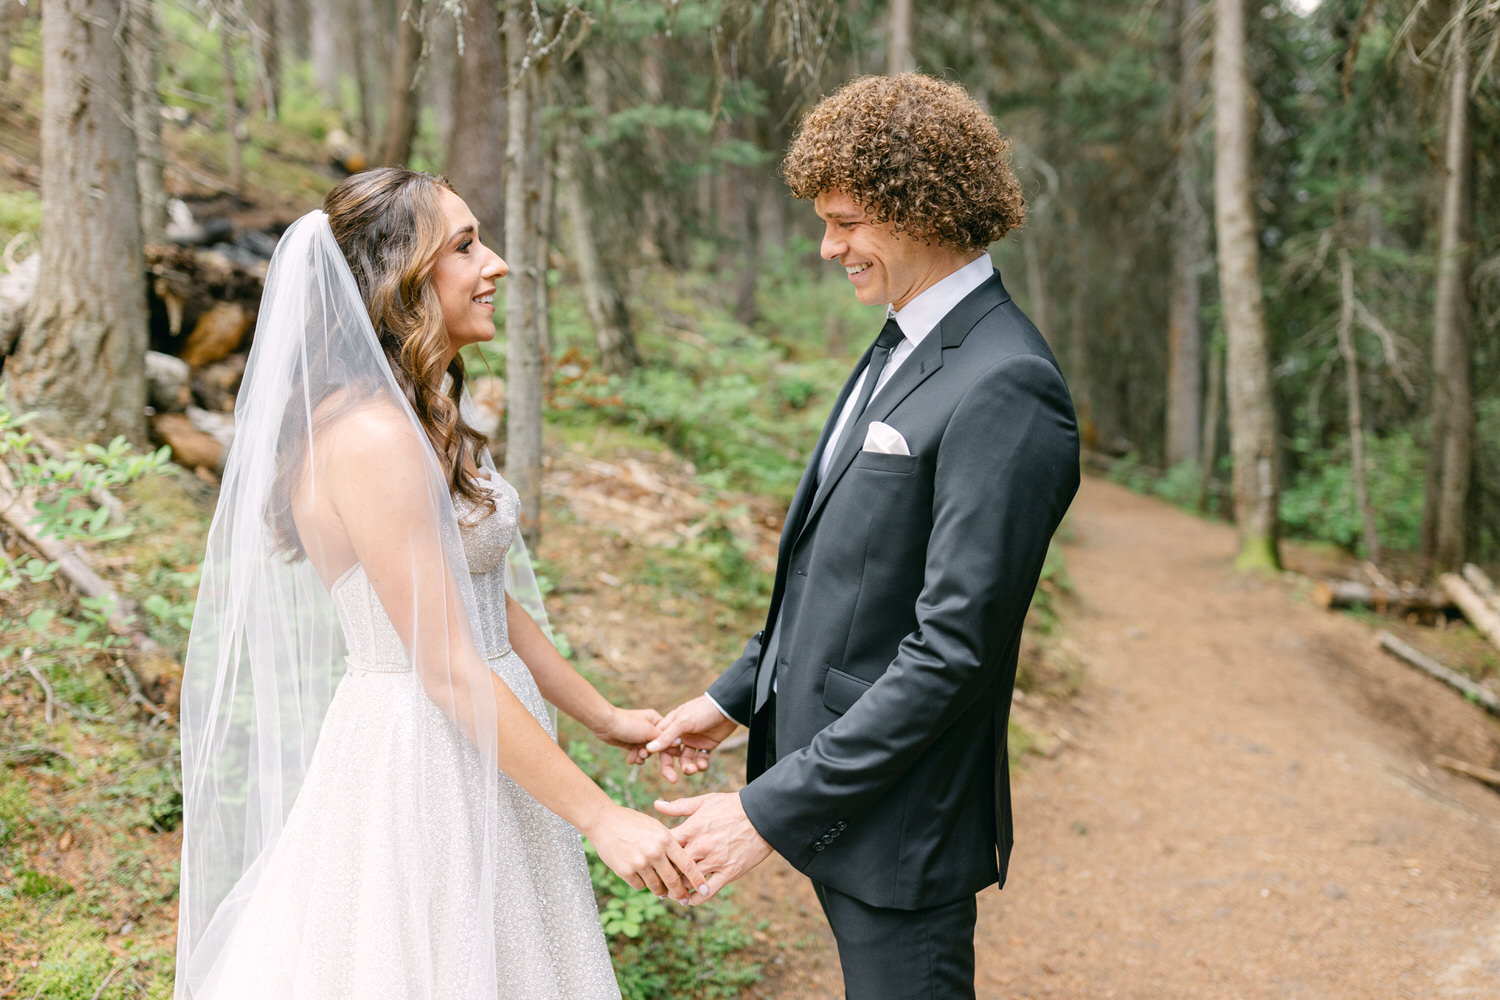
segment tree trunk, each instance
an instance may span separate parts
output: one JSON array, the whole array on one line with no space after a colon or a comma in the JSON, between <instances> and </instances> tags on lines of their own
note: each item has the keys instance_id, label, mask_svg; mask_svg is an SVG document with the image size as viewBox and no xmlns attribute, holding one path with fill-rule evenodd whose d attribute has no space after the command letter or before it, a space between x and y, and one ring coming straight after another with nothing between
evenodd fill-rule
<instances>
[{"instance_id":1,"label":"tree trunk","mask_svg":"<svg viewBox=\"0 0 1500 1000\"><path fill-rule=\"evenodd\" d=\"M300 59L306 59L310 56L311 10L312 3L307 0L272 0L279 7L277 15L279 48L277 59L278 71ZM278 96L281 91L281 81L278 76Z\"/></svg>"},{"instance_id":2,"label":"tree trunk","mask_svg":"<svg viewBox=\"0 0 1500 1000\"><path fill-rule=\"evenodd\" d=\"M1202 372L1201 279L1204 262L1208 260L1208 230L1198 169L1199 108L1204 96L1203 64L1198 29L1199 0L1179 0L1175 6L1178 79L1176 98L1177 148L1173 194L1170 288L1166 447L1167 466L1197 461L1201 446L1199 435L1202 422Z\"/></svg>"},{"instance_id":3,"label":"tree trunk","mask_svg":"<svg viewBox=\"0 0 1500 1000\"><path fill-rule=\"evenodd\" d=\"M353 36L353 74L356 86L358 139L361 150L373 150L376 146L376 95L379 91L379 82L389 70L381 45L385 19L382 15L387 4L386 0L352 0L351 5L355 13L355 22L363 29L349 32L347 24L340 26L346 37Z\"/></svg>"},{"instance_id":4,"label":"tree trunk","mask_svg":"<svg viewBox=\"0 0 1500 1000\"><path fill-rule=\"evenodd\" d=\"M21 4L14 2L0 3L0 83L8 82L12 66L11 49L14 37L21 25L26 9Z\"/></svg>"},{"instance_id":5,"label":"tree trunk","mask_svg":"<svg viewBox=\"0 0 1500 1000\"><path fill-rule=\"evenodd\" d=\"M281 92L282 61L281 56L285 13L282 7L282 0L260 0L257 6L257 29L254 33L256 58L261 76L259 89L266 116L273 120L278 117Z\"/></svg>"},{"instance_id":6,"label":"tree trunk","mask_svg":"<svg viewBox=\"0 0 1500 1000\"><path fill-rule=\"evenodd\" d=\"M531 150L532 164L527 170L538 179L537 235L534 246L534 269L537 279L533 284L538 341L541 351L545 385L545 373L550 367L552 354L549 276L550 251L554 241L556 221L556 176L554 167L556 159L555 142L549 137L548 141L539 141ZM538 130L540 134L540 111L548 99L538 96L552 93L544 79L538 81L538 88L532 99L537 102Z\"/></svg>"},{"instance_id":7,"label":"tree trunk","mask_svg":"<svg viewBox=\"0 0 1500 1000\"><path fill-rule=\"evenodd\" d=\"M463 106L454 108L455 123L447 149L446 175L465 199L480 224L480 232L493 246L504 243L506 190L498 169L506 155L506 64L498 7L493 0L467 2L459 25L462 48L454 68L455 84L452 89L454 100Z\"/></svg>"},{"instance_id":8,"label":"tree trunk","mask_svg":"<svg viewBox=\"0 0 1500 1000\"><path fill-rule=\"evenodd\" d=\"M1098 429L1093 416L1092 383L1089 360L1088 327L1085 306L1087 263L1087 247L1081 232L1081 222L1076 208L1070 206L1065 210L1069 257L1072 268L1073 294L1069 303L1069 336L1068 349L1070 368L1068 375L1079 426L1082 446L1086 450L1095 450L1098 446Z\"/></svg>"},{"instance_id":9,"label":"tree trunk","mask_svg":"<svg viewBox=\"0 0 1500 1000\"><path fill-rule=\"evenodd\" d=\"M118 434L144 443L145 367L147 325L134 133L117 100L130 87L119 39L127 12L120 0L44 0L42 30L43 67L41 276L27 325L6 371L13 408L36 413L41 428L63 436L106 440Z\"/></svg>"},{"instance_id":10,"label":"tree trunk","mask_svg":"<svg viewBox=\"0 0 1500 1000\"><path fill-rule=\"evenodd\" d=\"M1253 100L1246 68L1244 0L1215 0L1213 83L1215 106L1215 198L1220 286L1228 348L1228 393L1231 445L1234 462L1234 508L1239 537L1238 569L1279 569L1275 413L1271 389L1256 232L1252 202L1251 153L1254 130L1252 118Z\"/></svg>"},{"instance_id":11,"label":"tree trunk","mask_svg":"<svg viewBox=\"0 0 1500 1000\"><path fill-rule=\"evenodd\" d=\"M784 251L788 244L785 206L787 196L779 175L774 169L761 171L758 199L758 222L762 246Z\"/></svg>"},{"instance_id":12,"label":"tree trunk","mask_svg":"<svg viewBox=\"0 0 1500 1000\"><path fill-rule=\"evenodd\" d=\"M913 0L889 0L889 33L888 74L893 75L915 69L912 41Z\"/></svg>"},{"instance_id":13,"label":"tree trunk","mask_svg":"<svg viewBox=\"0 0 1500 1000\"><path fill-rule=\"evenodd\" d=\"M1041 241L1035 231L1021 238L1020 243L1024 255L1027 296L1026 311L1040 331L1046 336L1055 337L1056 333L1051 330L1050 304L1047 295L1045 263L1041 251Z\"/></svg>"},{"instance_id":14,"label":"tree trunk","mask_svg":"<svg viewBox=\"0 0 1500 1000\"><path fill-rule=\"evenodd\" d=\"M411 0L397 14L395 60L388 79L385 128L382 146L382 164L402 167L410 159L412 143L416 129L418 108L415 87L423 41L420 25L421 0ZM471 0L476 6L484 0Z\"/></svg>"},{"instance_id":15,"label":"tree trunk","mask_svg":"<svg viewBox=\"0 0 1500 1000\"><path fill-rule=\"evenodd\" d=\"M1225 379L1223 345L1215 341L1208 344L1209 358L1207 381L1207 390L1200 441L1199 465L1201 470L1196 506L1198 510L1207 512L1209 489L1214 480L1218 453L1217 449L1219 430L1222 417Z\"/></svg>"},{"instance_id":16,"label":"tree trunk","mask_svg":"<svg viewBox=\"0 0 1500 1000\"><path fill-rule=\"evenodd\" d=\"M315 85L326 101L343 111L343 99L341 84L346 62L344 54L347 44L345 29L347 8L352 8L354 3L335 3L330 0L309 0L308 46Z\"/></svg>"},{"instance_id":17,"label":"tree trunk","mask_svg":"<svg viewBox=\"0 0 1500 1000\"><path fill-rule=\"evenodd\" d=\"M1445 132L1444 179L1439 239L1433 350L1432 439L1429 446L1422 537L1424 555L1439 569L1456 569L1465 557L1467 528L1466 511L1473 467L1474 410L1472 394L1472 361L1467 284L1472 263L1473 183L1474 150L1469 111L1470 61L1465 17L1455 21L1452 45L1453 58Z\"/></svg>"},{"instance_id":18,"label":"tree trunk","mask_svg":"<svg viewBox=\"0 0 1500 1000\"><path fill-rule=\"evenodd\" d=\"M559 143L558 181L563 208L566 213L586 307L593 327L601 368L608 374L625 375L640 363L625 297L613 272L601 256L582 180L587 168L582 165L582 137L576 126L570 123Z\"/></svg>"},{"instance_id":19,"label":"tree trunk","mask_svg":"<svg viewBox=\"0 0 1500 1000\"><path fill-rule=\"evenodd\" d=\"M685 257L681 245L681 220L685 213L669 201L664 192L651 188L642 193L642 208L644 221L640 238L640 250L647 258L670 268L678 268ZM666 74L662 44L657 35L646 39L641 58L641 86L645 104L656 105L666 104ZM646 144L650 150L664 149L668 138L659 127L646 126ZM704 174L700 179L700 191L711 189L711 178ZM590 61L589 70L602 77L602 67L596 69L598 61Z\"/></svg>"},{"instance_id":20,"label":"tree trunk","mask_svg":"<svg viewBox=\"0 0 1500 1000\"><path fill-rule=\"evenodd\" d=\"M129 15L126 53L131 95L132 122L138 148L136 167L139 194L142 240L147 244L165 243L166 207L167 200L164 185L165 154L162 142L161 111L162 106L158 84L159 52L162 42L157 20L154 0L127 0Z\"/></svg>"},{"instance_id":21,"label":"tree trunk","mask_svg":"<svg viewBox=\"0 0 1500 1000\"><path fill-rule=\"evenodd\" d=\"M726 176L737 181L731 202L739 219L739 248L735 302L735 319L746 326L753 326L758 320L757 290L762 251L757 200L755 196L759 186L758 178L761 168L755 165L746 165L726 169Z\"/></svg>"},{"instance_id":22,"label":"tree trunk","mask_svg":"<svg viewBox=\"0 0 1500 1000\"><path fill-rule=\"evenodd\" d=\"M234 63L234 47L240 31L233 11L222 3L219 8L220 59L223 92L221 124L228 144L226 150L228 165L230 190L237 201L243 200L244 194L243 163L239 98Z\"/></svg>"},{"instance_id":23,"label":"tree trunk","mask_svg":"<svg viewBox=\"0 0 1500 1000\"><path fill-rule=\"evenodd\" d=\"M1351 450L1350 467L1356 506L1362 520L1367 559L1377 564L1381 561L1381 551L1374 513L1368 494L1363 436L1363 412L1358 355L1353 334L1355 299L1353 271L1347 248L1340 248L1338 254L1340 273L1341 307L1337 330L1338 347L1345 364L1346 377L1347 419Z\"/></svg>"},{"instance_id":24,"label":"tree trunk","mask_svg":"<svg viewBox=\"0 0 1500 1000\"><path fill-rule=\"evenodd\" d=\"M418 74L417 99L419 109L431 111L434 146L445 154L452 144L456 123L469 128L470 113L467 108L458 109L456 94L462 90L466 97L473 97L466 92L472 83L466 78L461 77L454 71L458 64L458 23L445 10L439 5L434 5L423 18L423 47ZM495 95L494 99L503 100L503 93ZM490 236L498 236L499 230L495 230ZM499 68L503 71L503 59Z\"/></svg>"},{"instance_id":25,"label":"tree trunk","mask_svg":"<svg viewBox=\"0 0 1500 1000\"><path fill-rule=\"evenodd\" d=\"M541 178L536 174L534 152L537 147L541 64L530 47L531 9L527 0L506 0L505 45L508 79L507 138L505 162L506 212L506 256L513 267L507 280L506 305L507 353L507 443L505 476L520 493L523 538L533 547L538 543L541 487L543 379L544 369L535 283L546 278L537 268L541 202Z\"/></svg>"}]
</instances>

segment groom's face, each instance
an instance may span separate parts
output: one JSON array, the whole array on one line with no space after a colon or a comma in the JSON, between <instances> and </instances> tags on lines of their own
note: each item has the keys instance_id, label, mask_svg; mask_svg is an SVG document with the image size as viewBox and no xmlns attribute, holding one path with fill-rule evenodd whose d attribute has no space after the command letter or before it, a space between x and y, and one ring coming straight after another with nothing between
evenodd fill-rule
<instances>
[{"instance_id":1,"label":"groom's face","mask_svg":"<svg viewBox=\"0 0 1500 1000\"><path fill-rule=\"evenodd\" d=\"M814 198L814 209L826 225L820 251L822 256L843 266L860 302L871 305L889 304L899 311L918 294L952 272L953 252L937 245L925 242L909 233L896 234L892 222L874 222L849 195L839 191L826 191Z\"/></svg>"}]
</instances>

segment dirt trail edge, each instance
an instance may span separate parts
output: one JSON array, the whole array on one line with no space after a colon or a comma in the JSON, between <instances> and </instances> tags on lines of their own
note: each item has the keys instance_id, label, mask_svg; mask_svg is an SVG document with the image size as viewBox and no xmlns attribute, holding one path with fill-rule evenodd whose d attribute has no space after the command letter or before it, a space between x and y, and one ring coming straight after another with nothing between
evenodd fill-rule
<instances>
[{"instance_id":1,"label":"dirt trail edge","mask_svg":"<svg viewBox=\"0 0 1500 1000\"><path fill-rule=\"evenodd\" d=\"M1393 998L1500 997L1500 795L1434 767L1439 752L1490 766L1500 755L1500 725L1443 687L1388 659L1374 646L1372 627L1300 601L1288 580L1240 577L1230 571L1234 532L1099 480L1086 480L1065 527L1067 566L1077 594L1063 626L1087 668L1083 692L1057 724L1069 734L1055 758L1029 760L1015 782L1017 845L1006 890L981 894L977 980L981 998L1226 998ZM769 969L771 997L838 997L837 961L810 892L775 859L745 881L743 900L770 919L770 932L801 946Z\"/></svg>"}]
</instances>

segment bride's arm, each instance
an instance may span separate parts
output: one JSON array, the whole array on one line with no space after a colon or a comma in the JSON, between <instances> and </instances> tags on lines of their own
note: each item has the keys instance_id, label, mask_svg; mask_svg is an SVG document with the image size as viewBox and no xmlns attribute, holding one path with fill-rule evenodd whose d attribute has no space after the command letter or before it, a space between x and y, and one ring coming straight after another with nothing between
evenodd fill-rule
<instances>
[{"instance_id":1,"label":"bride's arm","mask_svg":"<svg viewBox=\"0 0 1500 1000\"><path fill-rule=\"evenodd\" d=\"M426 693L497 766L532 796L590 838L603 861L630 884L681 899L706 883L691 859L659 821L617 805L573 763L476 651L454 569L444 548L434 478L426 469L425 445L402 415L365 412L355 426L338 428L315 473L381 603L407 649Z\"/></svg>"},{"instance_id":2,"label":"bride's arm","mask_svg":"<svg viewBox=\"0 0 1500 1000\"><path fill-rule=\"evenodd\" d=\"M600 740L628 750L627 761L632 764L642 763L648 755L643 746L657 735L661 714L649 709L629 710L618 708L606 699L564 659L520 603L507 594L507 619L510 643L532 674L544 698L560 710L589 728Z\"/></svg>"}]
</instances>

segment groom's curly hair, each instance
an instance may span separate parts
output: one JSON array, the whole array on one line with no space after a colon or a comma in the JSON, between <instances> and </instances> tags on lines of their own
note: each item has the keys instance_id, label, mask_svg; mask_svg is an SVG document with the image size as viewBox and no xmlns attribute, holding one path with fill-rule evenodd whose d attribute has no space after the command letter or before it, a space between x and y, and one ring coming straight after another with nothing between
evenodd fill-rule
<instances>
[{"instance_id":1,"label":"groom's curly hair","mask_svg":"<svg viewBox=\"0 0 1500 1000\"><path fill-rule=\"evenodd\" d=\"M910 71L892 77L872 76L857 78L817 104L802 121L782 166L793 196L810 200L825 192L838 191L848 195L875 222L892 224L896 233L907 233L964 251L982 250L1024 223L1026 201L1010 164L1010 142L1001 135L989 115L961 87Z\"/></svg>"}]
</instances>

